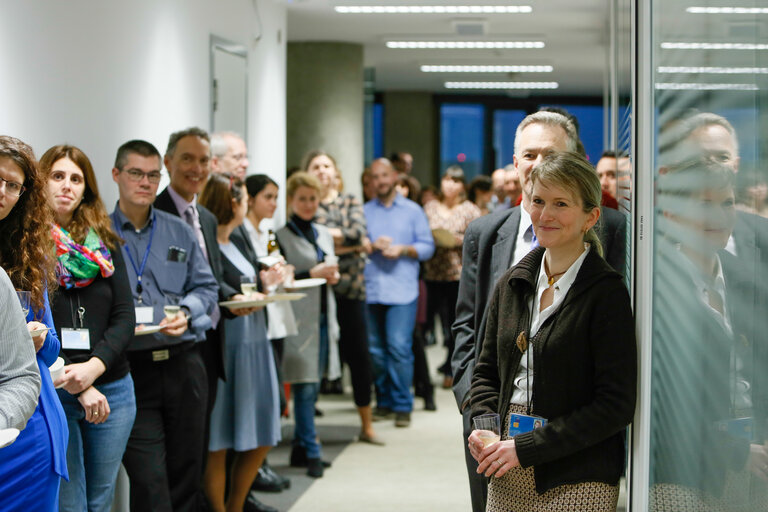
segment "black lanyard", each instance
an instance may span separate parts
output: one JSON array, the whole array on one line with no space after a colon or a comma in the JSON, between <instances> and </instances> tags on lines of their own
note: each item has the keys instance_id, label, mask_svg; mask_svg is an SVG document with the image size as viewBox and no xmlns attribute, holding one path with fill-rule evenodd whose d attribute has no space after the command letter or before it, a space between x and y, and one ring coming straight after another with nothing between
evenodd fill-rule
<instances>
[{"instance_id":1,"label":"black lanyard","mask_svg":"<svg viewBox=\"0 0 768 512\"><path fill-rule=\"evenodd\" d=\"M149 241L143 256L141 266L137 266L131 254L130 248L126 246L126 253L131 264L136 274L137 278L136 292L138 295L138 302L142 304L142 294L143 288L141 283L143 274L147 263L151 248L156 227L156 214L153 213L151 221L152 225L151 227ZM121 238L125 239L118 221L115 225L117 233Z\"/></svg>"}]
</instances>

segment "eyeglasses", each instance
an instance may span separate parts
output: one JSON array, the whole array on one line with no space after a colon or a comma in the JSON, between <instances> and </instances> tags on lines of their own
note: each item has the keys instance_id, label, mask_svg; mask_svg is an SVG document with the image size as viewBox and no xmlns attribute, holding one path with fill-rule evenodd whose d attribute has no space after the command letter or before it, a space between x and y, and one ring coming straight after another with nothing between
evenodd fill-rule
<instances>
[{"instance_id":1,"label":"eyeglasses","mask_svg":"<svg viewBox=\"0 0 768 512\"><path fill-rule=\"evenodd\" d=\"M26 189L23 185L17 182L7 180L1 177L0 178L0 184L4 184L4 188L6 193L12 196L20 197Z\"/></svg>"},{"instance_id":2,"label":"eyeglasses","mask_svg":"<svg viewBox=\"0 0 768 512\"><path fill-rule=\"evenodd\" d=\"M145 176L151 184L157 184L160 182L162 175L160 171L156 171L144 172L134 168L126 169L122 171L126 173L129 179L134 182L141 182Z\"/></svg>"}]
</instances>

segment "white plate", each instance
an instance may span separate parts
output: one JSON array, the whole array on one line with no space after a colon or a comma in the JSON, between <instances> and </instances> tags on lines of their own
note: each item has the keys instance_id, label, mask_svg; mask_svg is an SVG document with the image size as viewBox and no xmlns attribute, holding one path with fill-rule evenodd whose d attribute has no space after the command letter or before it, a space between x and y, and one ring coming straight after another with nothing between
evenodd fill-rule
<instances>
[{"instance_id":1,"label":"white plate","mask_svg":"<svg viewBox=\"0 0 768 512\"><path fill-rule=\"evenodd\" d=\"M32 337L36 337L37 336L47 332L50 329L46 327L42 327L37 329L30 331L29 332Z\"/></svg>"},{"instance_id":2,"label":"white plate","mask_svg":"<svg viewBox=\"0 0 768 512\"><path fill-rule=\"evenodd\" d=\"M0 430L0 449L8 446L14 442L18 436L20 432L17 428L8 428Z\"/></svg>"},{"instance_id":3,"label":"white plate","mask_svg":"<svg viewBox=\"0 0 768 512\"><path fill-rule=\"evenodd\" d=\"M146 335L156 333L160 331L163 327L156 325L144 325L142 329L136 328L135 333L136 336Z\"/></svg>"},{"instance_id":4,"label":"white plate","mask_svg":"<svg viewBox=\"0 0 768 512\"><path fill-rule=\"evenodd\" d=\"M231 309L238 309L243 308L264 306L274 301L269 298L264 299L256 299L241 301L233 300L220 302L219 305Z\"/></svg>"},{"instance_id":5,"label":"white plate","mask_svg":"<svg viewBox=\"0 0 768 512\"><path fill-rule=\"evenodd\" d=\"M322 278L309 278L307 279L295 280L290 287L287 286L284 288L292 290L298 289L311 288L321 286L326 283L326 279Z\"/></svg>"},{"instance_id":6,"label":"white plate","mask_svg":"<svg viewBox=\"0 0 768 512\"><path fill-rule=\"evenodd\" d=\"M258 260L261 263L269 267L273 266L283 261L283 258L276 256L265 256L263 257L259 257Z\"/></svg>"},{"instance_id":7,"label":"white plate","mask_svg":"<svg viewBox=\"0 0 768 512\"><path fill-rule=\"evenodd\" d=\"M267 296L274 302L287 301L294 301L299 300L307 296L303 293L275 293L277 294Z\"/></svg>"}]
</instances>

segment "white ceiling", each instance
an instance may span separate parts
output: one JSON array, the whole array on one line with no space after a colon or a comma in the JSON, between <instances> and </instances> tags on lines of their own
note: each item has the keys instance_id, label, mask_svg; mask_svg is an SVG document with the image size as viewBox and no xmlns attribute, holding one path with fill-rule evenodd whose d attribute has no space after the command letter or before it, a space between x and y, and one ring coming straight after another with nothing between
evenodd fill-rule
<instances>
[{"instance_id":1,"label":"white ceiling","mask_svg":"<svg viewBox=\"0 0 768 512\"><path fill-rule=\"evenodd\" d=\"M561 85L556 91L542 91L549 95L602 95L607 65L609 18L607 0L530 0L501 2L497 0L354 1L346 0L284 0L288 7L288 41L332 41L363 44L365 65L375 68L375 86L377 90L424 90L447 93L456 92L443 87L444 81L556 81ZM534 11L529 14L460 15L456 14L337 14L332 7L336 5L531 5ZM406 50L385 48L385 41L390 40L543 40L546 46L542 49L498 50ZM482 74L462 73L423 73L418 69L422 64L553 65L553 73ZM463 37L458 35L454 26L456 20L484 21L486 29L483 36ZM528 94L516 91L515 96Z\"/></svg>"}]
</instances>

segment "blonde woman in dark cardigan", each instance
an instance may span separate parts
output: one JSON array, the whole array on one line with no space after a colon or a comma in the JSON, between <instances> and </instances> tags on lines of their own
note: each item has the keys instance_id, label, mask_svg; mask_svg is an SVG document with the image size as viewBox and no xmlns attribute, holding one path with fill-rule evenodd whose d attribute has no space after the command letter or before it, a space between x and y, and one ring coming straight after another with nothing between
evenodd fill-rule
<instances>
[{"instance_id":1,"label":"blonde woman in dark cardigan","mask_svg":"<svg viewBox=\"0 0 768 512\"><path fill-rule=\"evenodd\" d=\"M490 477L487 511L615 511L619 492L618 483L625 464L624 429L633 417L636 395L636 353L634 327L629 297L621 277L602 258L600 245L593 228L600 215L600 183L591 165L576 153L558 153L545 157L531 174L532 220L539 245L507 272L497 284L488 314L488 323L480 357L472 378L472 417L487 413L500 413L502 423L501 440L484 448L476 429L468 438L470 452L478 462L478 472Z\"/></svg>"}]
</instances>

